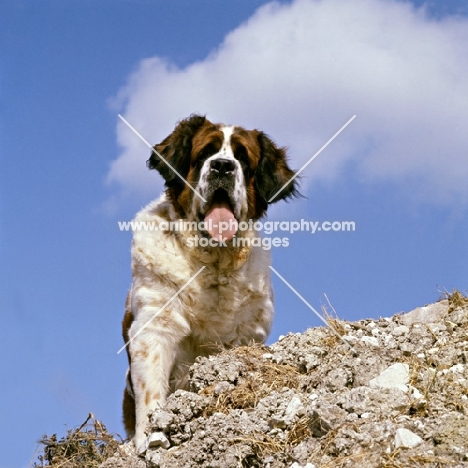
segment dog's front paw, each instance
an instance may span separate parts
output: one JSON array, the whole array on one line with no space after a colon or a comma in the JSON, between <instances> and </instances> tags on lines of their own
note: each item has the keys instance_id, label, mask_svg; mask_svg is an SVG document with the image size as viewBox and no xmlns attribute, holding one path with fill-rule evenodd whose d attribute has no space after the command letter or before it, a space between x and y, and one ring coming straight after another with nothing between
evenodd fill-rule
<instances>
[{"instance_id":1,"label":"dog's front paw","mask_svg":"<svg viewBox=\"0 0 468 468\"><path fill-rule=\"evenodd\" d=\"M140 435L135 435L133 439L133 443L135 450L138 455L144 455L148 447L147 438L147 437L144 433Z\"/></svg>"}]
</instances>

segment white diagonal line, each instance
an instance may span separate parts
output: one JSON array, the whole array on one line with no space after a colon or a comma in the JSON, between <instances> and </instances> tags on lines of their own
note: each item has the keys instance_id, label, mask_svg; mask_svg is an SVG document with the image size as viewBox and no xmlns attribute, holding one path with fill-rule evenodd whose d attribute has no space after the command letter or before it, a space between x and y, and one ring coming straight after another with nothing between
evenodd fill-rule
<instances>
[{"instance_id":1,"label":"white diagonal line","mask_svg":"<svg viewBox=\"0 0 468 468\"><path fill-rule=\"evenodd\" d=\"M201 272L206 266L202 266L195 275L190 278L179 290L156 312L153 317L144 324L135 334L135 335L122 346L116 354L119 354L128 346L130 342L144 330L167 306L187 287Z\"/></svg>"},{"instance_id":2,"label":"white diagonal line","mask_svg":"<svg viewBox=\"0 0 468 468\"><path fill-rule=\"evenodd\" d=\"M118 117L138 136L157 156L177 175L194 193L206 203L206 199L197 191L193 188L191 184L158 152L126 119L120 114L118 114Z\"/></svg>"},{"instance_id":3,"label":"white diagonal line","mask_svg":"<svg viewBox=\"0 0 468 468\"><path fill-rule=\"evenodd\" d=\"M296 172L294 176L285 183L268 201L268 204L288 185L316 158L343 130L357 117L355 115L350 119L349 119L347 123L326 142L307 162Z\"/></svg>"},{"instance_id":4,"label":"white diagonal line","mask_svg":"<svg viewBox=\"0 0 468 468\"><path fill-rule=\"evenodd\" d=\"M271 266L268 267L285 283L310 310L328 327L329 327L338 338L349 347L352 349L354 348L347 341L343 339L341 335L332 327L330 325L315 308L313 308L295 288L276 270Z\"/></svg>"}]
</instances>

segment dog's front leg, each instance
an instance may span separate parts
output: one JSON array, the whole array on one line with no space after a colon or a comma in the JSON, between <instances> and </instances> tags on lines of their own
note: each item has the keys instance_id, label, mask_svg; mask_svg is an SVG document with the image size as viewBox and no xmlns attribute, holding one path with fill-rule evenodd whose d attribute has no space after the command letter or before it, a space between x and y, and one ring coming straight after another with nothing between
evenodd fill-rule
<instances>
[{"instance_id":1,"label":"dog's front leg","mask_svg":"<svg viewBox=\"0 0 468 468\"><path fill-rule=\"evenodd\" d=\"M146 439L145 430L148 420L148 413L153 410L164 405L169 389L169 381L171 372L174 365L180 343L186 333L186 325L183 320L173 320L168 312L162 317L156 317L151 322L141 323L135 321L132 325L130 334L134 336L129 345L131 360L131 372L135 401L135 414L136 418L135 435L133 440L137 453L142 453L146 447Z\"/></svg>"}]
</instances>

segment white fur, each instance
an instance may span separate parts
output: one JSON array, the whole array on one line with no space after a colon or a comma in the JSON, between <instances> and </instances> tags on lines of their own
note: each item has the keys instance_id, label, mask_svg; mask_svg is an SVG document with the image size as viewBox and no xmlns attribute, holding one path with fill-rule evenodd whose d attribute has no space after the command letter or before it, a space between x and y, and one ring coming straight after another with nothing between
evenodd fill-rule
<instances>
[{"instance_id":1,"label":"white fur","mask_svg":"<svg viewBox=\"0 0 468 468\"><path fill-rule=\"evenodd\" d=\"M217 159L228 159L233 161L235 165L234 175L234 185L233 196L236 203L233 208L235 217L239 220L243 219L247 214L248 206L244 175L239 161L235 158L230 143L230 138L234 131L234 126L224 126L220 128L224 135L224 140L219 152L207 158L202 167L200 174L200 179L197 188L199 194L206 199L209 187L207 181L210 170L210 162ZM195 196L192 206L192 216L195 218L197 211L206 212L205 203L200 197Z\"/></svg>"}]
</instances>

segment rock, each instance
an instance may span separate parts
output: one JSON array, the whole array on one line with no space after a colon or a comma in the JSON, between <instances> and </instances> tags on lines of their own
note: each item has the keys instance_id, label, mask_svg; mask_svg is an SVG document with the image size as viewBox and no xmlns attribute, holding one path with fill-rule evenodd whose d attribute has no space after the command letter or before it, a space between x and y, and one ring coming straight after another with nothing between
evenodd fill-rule
<instances>
[{"instance_id":1,"label":"rock","mask_svg":"<svg viewBox=\"0 0 468 468\"><path fill-rule=\"evenodd\" d=\"M431 459L426 466L466 466L468 455L468 307L449 308L446 301L391 318L340 323L344 341L353 345L356 355L326 327L311 328L301 334L291 333L269 347L246 347L226 351L216 356L200 357L190 369L189 391L178 390L169 396L165 407L151 413L147 429L152 441L143 459L131 451L124 452L123 447L132 447L131 443L119 447L118 453L103 464L102 468L231 468L242 466L256 468L310 468L322 466L361 466L377 468L384 462L397 466L417 466L419 460Z\"/></svg>"},{"instance_id":2,"label":"rock","mask_svg":"<svg viewBox=\"0 0 468 468\"><path fill-rule=\"evenodd\" d=\"M213 387L213 395L218 396L234 388L235 387L234 385L230 383L225 381L220 381L222 382L216 383Z\"/></svg>"},{"instance_id":3,"label":"rock","mask_svg":"<svg viewBox=\"0 0 468 468\"><path fill-rule=\"evenodd\" d=\"M463 374L466 366L463 364L456 364L448 369L449 372L458 373Z\"/></svg>"},{"instance_id":4,"label":"rock","mask_svg":"<svg viewBox=\"0 0 468 468\"><path fill-rule=\"evenodd\" d=\"M136 453L132 442L128 442L119 446L117 452L114 456L110 458L100 465L100 468L146 468L147 466L145 460L141 459Z\"/></svg>"},{"instance_id":5,"label":"rock","mask_svg":"<svg viewBox=\"0 0 468 468\"><path fill-rule=\"evenodd\" d=\"M367 336L363 336L360 341L367 345L377 347L379 346L379 342L377 338L373 336L371 337Z\"/></svg>"},{"instance_id":6,"label":"rock","mask_svg":"<svg viewBox=\"0 0 468 468\"><path fill-rule=\"evenodd\" d=\"M343 409L336 405L324 402L320 402L309 414L309 427L314 437L321 437L338 425L345 419L347 413Z\"/></svg>"},{"instance_id":7,"label":"rock","mask_svg":"<svg viewBox=\"0 0 468 468\"><path fill-rule=\"evenodd\" d=\"M296 447L293 448L292 453L292 457L298 464L302 466L306 466L309 459L311 451L314 447L317 448L321 445L317 439L307 438L299 443Z\"/></svg>"},{"instance_id":8,"label":"rock","mask_svg":"<svg viewBox=\"0 0 468 468\"><path fill-rule=\"evenodd\" d=\"M151 451L147 451L146 456L145 454L145 459L147 463L147 466L149 466L152 468L159 468L163 462L164 456L162 453Z\"/></svg>"},{"instance_id":9,"label":"rock","mask_svg":"<svg viewBox=\"0 0 468 468\"><path fill-rule=\"evenodd\" d=\"M156 409L151 413L150 418L150 423L152 426L153 430L158 431L165 431L169 429L170 425L176 421L176 416L171 412L166 411L162 409Z\"/></svg>"},{"instance_id":10,"label":"rock","mask_svg":"<svg viewBox=\"0 0 468 468\"><path fill-rule=\"evenodd\" d=\"M412 448L416 447L423 442L423 439L409 430L404 428L400 428L396 431L394 444L396 449L401 447L406 448Z\"/></svg>"},{"instance_id":11,"label":"rock","mask_svg":"<svg viewBox=\"0 0 468 468\"><path fill-rule=\"evenodd\" d=\"M409 333L409 329L407 326L403 325L401 326L395 327L392 332L392 335L395 336L399 336L406 335Z\"/></svg>"},{"instance_id":12,"label":"rock","mask_svg":"<svg viewBox=\"0 0 468 468\"><path fill-rule=\"evenodd\" d=\"M425 400L424 396L417 388L410 386L411 394L412 399L413 399L412 403L411 403L413 407L417 409L421 409L425 407L427 403L426 398Z\"/></svg>"},{"instance_id":13,"label":"rock","mask_svg":"<svg viewBox=\"0 0 468 468\"><path fill-rule=\"evenodd\" d=\"M417 308L401 316L400 319L403 324L407 326L417 323L422 323L426 324L439 322L443 322L443 320L448 313L448 300L444 300L439 302L429 305L422 307Z\"/></svg>"},{"instance_id":14,"label":"rock","mask_svg":"<svg viewBox=\"0 0 468 468\"><path fill-rule=\"evenodd\" d=\"M296 419L304 415L305 413L305 409L302 403L300 398L298 396L294 396L290 401L285 411L285 418L286 424L290 424Z\"/></svg>"},{"instance_id":15,"label":"rock","mask_svg":"<svg viewBox=\"0 0 468 468\"><path fill-rule=\"evenodd\" d=\"M409 372L409 365L405 363L396 363L389 367L384 371L377 377L370 380L368 385L372 388L397 388L404 392L408 392Z\"/></svg>"},{"instance_id":16,"label":"rock","mask_svg":"<svg viewBox=\"0 0 468 468\"><path fill-rule=\"evenodd\" d=\"M163 432L153 432L148 436L147 441L147 449L153 449L161 447L165 449L167 449L170 447L170 443L166 436L165 436Z\"/></svg>"},{"instance_id":17,"label":"rock","mask_svg":"<svg viewBox=\"0 0 468 468\"><path fill-rule=\"evenodd\" d=\"M343 339L351 344L355 344L358 340L359 342L358 338L352 335L345 335L341 337L343 338Z\"/></svg>"},{"instance_id":18,"label":"rock","mask_svg":"<svg viewBox=\"0 0 468 468\"><path fill-rule=\"evenodd\" d=\"M443 415L438 426L433 433L433 437L436 444L436 450L438 453L445 454L454 452L460 455L463 455L468 452L467 448L468 442L468 416L455 412L451 412Z\"/></svg>"},{"instance_id":19,"label":"rock","mask_svg":"<svg viewBox=\"0 0 468 468\"><path fill-rule=\"evenodd\" d=\"M390 388L379 388L373 389L365 386L361 386L351 390L337 397L336 401L338 406L349 413L356 413L360 418L364 414L371 413L372 417L380 418L383 415L390 417L397 415L408 406L408 398L400 389L392 387Z\"/></svg>"}]
</instances>

